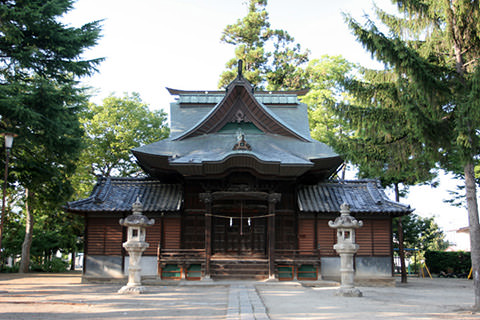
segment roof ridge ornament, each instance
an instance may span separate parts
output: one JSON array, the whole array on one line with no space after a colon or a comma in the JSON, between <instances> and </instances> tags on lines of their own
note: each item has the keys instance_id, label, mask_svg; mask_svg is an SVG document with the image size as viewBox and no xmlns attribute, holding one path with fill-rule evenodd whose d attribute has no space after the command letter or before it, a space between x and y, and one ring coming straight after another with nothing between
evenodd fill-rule
<instances>
[{"instance_id":1,"label":"roof ridge ornament","mask_svg":"<svg viewBox=\"0 0 480 320\"><path fill-rule=\"evenodd\" d=\"M232 150L238 150L251 151L252 149L245 139L245 135L242 129L240 128L236 131L237 140L236 144L233 146Z\"/></svg>"}]
</instances>

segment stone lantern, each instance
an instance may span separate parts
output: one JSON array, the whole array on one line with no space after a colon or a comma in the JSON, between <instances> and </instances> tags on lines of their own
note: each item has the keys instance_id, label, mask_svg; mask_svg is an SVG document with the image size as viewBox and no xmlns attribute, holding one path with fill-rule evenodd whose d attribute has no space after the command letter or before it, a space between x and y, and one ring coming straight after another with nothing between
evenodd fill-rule
<instances>
[{"instance_id":1,"label":"stone lantern","mask_svg":"<svg viewBox=\"0 0 480 320\"><path fill-rule=\"evenodd\" d=\"M127 216L125 219L120 219L119 224L128 228L127 235L127 241L123 245L129 255L129 266L128 270L129 276L127 285L124 286L117 292L121 293L132 294L138 294L143 293L145 289L141 284L141 271L140 262L142 254L149 246L149 244L145 242L146 231L146 227L150 226L154 224L154 219L149 219L146 216L142 215L143 207L138 198L132 206L132 215Z\"/></svg>"},{"instance_id":2,"label":"stone lantern","mask_svg":"<svg viewBox=\"0 0 480 320\"><path fill-rule=\"evenodd\" d=\"M334 248L340 256L340 263L341 285L336 294L340 296L361 297L362 295L361 291L354 287L354 275L353 260L354 254L358 251L359 245L355 243L355 229L362 227L364 222L358 221L350 215L350 208L348 204L345 203L340 206L340 211L341 215L333 221L329 221L329 227L337 229L337 242L334 246Z\"/></svg>"}]
</instances>

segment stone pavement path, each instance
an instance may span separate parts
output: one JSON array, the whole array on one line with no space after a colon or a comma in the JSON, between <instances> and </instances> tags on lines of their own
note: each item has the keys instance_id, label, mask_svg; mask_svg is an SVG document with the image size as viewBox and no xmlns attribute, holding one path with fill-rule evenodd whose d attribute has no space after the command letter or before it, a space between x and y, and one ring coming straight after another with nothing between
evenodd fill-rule
<instances>
[{"instance_id":1,"label":"stone pavement path","mask_svg":"<svg viewBox=\"0 0 480 320\"><path fill-rule=\"evenodd\" d=\"M226 318L228 320L268 320L270 319L268 315L264 304L253 285L235 285L231 284L229 289L228 308Z\"/></svg>"},{"instance_id":2,"label":"stone pavement path","mask_svg":"<svg viewBox=\"0 0 480 320\"><path fill-rule=\"evenodd\" d=\"M336 287L326 286L322 283L271 282L237 281L223 281L206 283L199 281L161 283L147 286L147 292L142 295L121 295L116 292L124 284L81 284L81 274L0 274L0 320L78 320L82 319L123 320L137 319L142 320L226 320L243 320L247 319L268 320L291 320L295 319L312 320L343 319L370 320L375 319L422 320L445 319L480 320L480 314L473 312L469 309L473 303L473 282L465 279L409 279L409 284L399 284L395 287L359 287L365 296L361 298L349 298L334 296Z\"/></svg>"}]
</instances>

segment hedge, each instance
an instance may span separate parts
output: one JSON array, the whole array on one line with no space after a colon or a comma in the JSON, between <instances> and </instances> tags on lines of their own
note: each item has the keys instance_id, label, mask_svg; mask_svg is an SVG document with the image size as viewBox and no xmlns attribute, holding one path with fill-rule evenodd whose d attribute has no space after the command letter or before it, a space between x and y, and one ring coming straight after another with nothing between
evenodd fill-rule
<instances>
[{"instance_id":1,"label":"hedge","mask_svg":"<svg viewBox=\"0 0 480 320\"><path fill-rule=\"evenodd\" d=\"M464 274L468 274L471 267L471 263L470 252L461 252L463 251L455 252L427 251L426 251L425 256L425 262L431 273L439 273L442 271L447 273Z\"/></svg>"}]
</instances>

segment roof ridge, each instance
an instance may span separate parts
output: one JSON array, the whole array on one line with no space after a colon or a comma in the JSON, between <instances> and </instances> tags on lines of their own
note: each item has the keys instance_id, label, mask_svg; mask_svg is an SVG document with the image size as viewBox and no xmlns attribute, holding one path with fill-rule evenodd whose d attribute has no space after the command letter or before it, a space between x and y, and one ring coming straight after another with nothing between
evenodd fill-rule
<instances>
[{"instance_id":1,"label":"roof ridge","mask_svg":"<svg viewBox=\"0 0 480 320\"><path fill-rule=\"evenodd\" d=\"M365 179L356 179L358 180L352 179L340 179L330 180L324 183L346 184L362 184L375 183L377 187L381 187L380 181L377 179L367 178L363 178Z\"/></svg>"},{"instance_id":2,"label":"roof ridge","mask_svg":"<svg viewBox=\"0 0 480 320\"><path fill-rule=\"evenodd\" d=\"M104 202L109 193L111 189L111 177L107 177L105 180L105 184L101 187L99 189L97 193L94 197L94 202L98 203L103 202Z\"/></svg>"},{"instance_id":3,"label":"roof ridge","mask_svg":"<svg viewBox=\"0 0 480 320\"><path fill-rule=\"evenodd\" d=\"M225 94L226 90L187 90L175 89L166 87L167 91L172 95L216 95ZM272 95L270 94L279 95L291 95L302 96L308 93L310 89L302 89L298 90L294 90L284 91L279 90L265 91L255 91L253 95Z\"/></svg>"}]
</instances>

